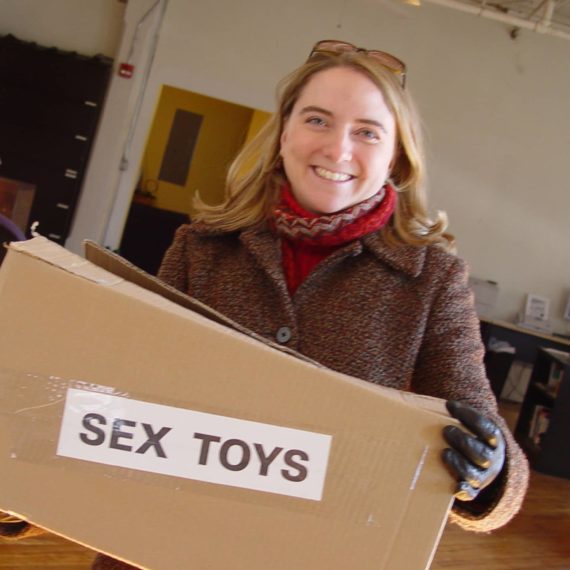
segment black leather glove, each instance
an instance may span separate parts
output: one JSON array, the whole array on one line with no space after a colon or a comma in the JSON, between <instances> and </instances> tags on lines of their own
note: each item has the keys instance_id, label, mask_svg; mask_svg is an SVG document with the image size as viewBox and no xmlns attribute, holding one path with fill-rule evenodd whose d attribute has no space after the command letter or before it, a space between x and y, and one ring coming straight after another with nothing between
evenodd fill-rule
<instances>
[{"instance_id":1,"label":"black leather glove","mask_svg":"<svg viewBox=\"0 0 570 570\"><path fill-rule=\"evenodd\" d=\"M458 480L455 497L462 501L470 501L476 498L480 491L492 483L503 468L505 457L505 442L500 428L490 419L482 415L472 408L457 401L449 401L445 403L450 414L461 422L474 436L455 426L449 425L443 428L443 437L451 447L444 450L442 456L444 462L450 471Z\"/></svg>"}]
</instances>

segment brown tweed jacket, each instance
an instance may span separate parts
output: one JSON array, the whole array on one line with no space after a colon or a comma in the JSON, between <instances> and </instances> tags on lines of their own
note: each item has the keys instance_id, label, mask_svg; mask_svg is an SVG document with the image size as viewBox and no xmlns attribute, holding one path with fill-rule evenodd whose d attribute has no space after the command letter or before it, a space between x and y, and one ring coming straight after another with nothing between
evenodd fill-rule
<instances>
[{"instance_id":1,"label":"brown tweed jacket","mask_svg":"<svg viewBox=\"0 0 570 570\"><path fill-rule=\"evenodd\" d=\"M507 443L507 463L500 480L481 493L475 502L462 504L455 502L450 518L466 530L489 531L506 524L520 508L528 484L528 463L497 411L496 402L486 378L482 361L484 353L464 262L438 247L387 246L379 232L343 247L319 264L290 298L282 270L279 240L265 229L249 229L239 233L220 233L199 225L180 227L163 261L159 276L169 284L211 306L247 328L269 339L276 340L278 331L286 326L291 334L287 346L333 369L371 382L441 398L459 400L469 404L491 417L502 427ZM126 570L132 567L99 555L92 570Z\"/></svg>"}]
</instances>

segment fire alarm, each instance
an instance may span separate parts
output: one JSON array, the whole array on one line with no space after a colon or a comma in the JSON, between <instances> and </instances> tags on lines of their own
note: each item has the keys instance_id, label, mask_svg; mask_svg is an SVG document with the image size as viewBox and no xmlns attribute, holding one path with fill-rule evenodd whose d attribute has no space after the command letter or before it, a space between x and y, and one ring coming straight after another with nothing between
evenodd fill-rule
<instances>
[{"instance_id":1,"label":"fire alarm","mask_svg":"<svg viewBox=\"0 0 570 570\"><path fill-rule=\"evenodd\" d=\"M121 77L126 78L130 78L133 76L134 70L134 65L127 63L121 63L119 67L118 74Z\"/></svg>"}]
</instances>

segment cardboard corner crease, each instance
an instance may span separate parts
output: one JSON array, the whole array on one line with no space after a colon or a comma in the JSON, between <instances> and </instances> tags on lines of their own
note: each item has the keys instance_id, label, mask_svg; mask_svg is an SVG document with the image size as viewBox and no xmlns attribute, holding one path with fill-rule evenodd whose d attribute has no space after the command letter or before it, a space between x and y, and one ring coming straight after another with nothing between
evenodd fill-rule
<instances>
[{"instance_id":1,"label":"cardboard corner crease","mask_svg":"<svg viewBox=\"0 0 570 570\"><path fill-rule=\"evenodd\" d=\"M439 457L442 448L441 427L450 422L442 401L382 388L329 370L266 343L197 302L175 292L113 254L91 244L87 249L88 261L41 237L12 244L0 271L0 473L0 510L11 512L53 532L143 568L232 568L236 570L346 568L404 570L429 567L452 502L453 484Z\"/></svg>"}]
</instances>

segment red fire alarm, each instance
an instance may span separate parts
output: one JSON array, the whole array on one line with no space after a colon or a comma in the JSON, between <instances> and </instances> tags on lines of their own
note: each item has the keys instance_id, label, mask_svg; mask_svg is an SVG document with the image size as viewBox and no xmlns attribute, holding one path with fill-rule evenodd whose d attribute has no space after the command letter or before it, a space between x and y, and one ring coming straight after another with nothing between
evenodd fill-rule
<instances>
[{"instance_id":1,"label":"red fire alarm","mask_svg":"<svg viewBox=\"0 0 570 570\"><path fill-rule=\"evenodd\" d=\"M130 78L133 76L134 72L134 65L127 63L121 63L119 67L118 74L121 77L126 78Z\"/></svg>"}]
</instances>

